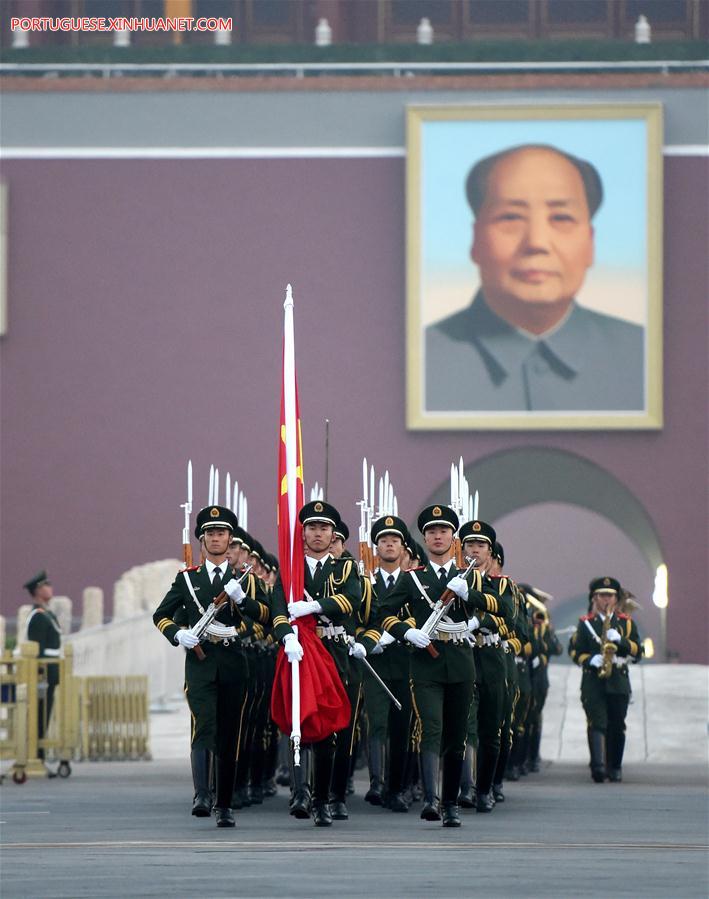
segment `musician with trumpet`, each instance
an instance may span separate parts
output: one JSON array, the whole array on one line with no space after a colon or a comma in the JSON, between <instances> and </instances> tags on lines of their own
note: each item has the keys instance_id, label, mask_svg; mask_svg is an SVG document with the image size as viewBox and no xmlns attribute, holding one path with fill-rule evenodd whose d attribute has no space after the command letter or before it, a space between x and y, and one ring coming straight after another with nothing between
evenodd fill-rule
<instances>
[{"instance_id":1,"label":"musician with trumpet","mask_svg":"<svg viewBox=\"0 0 709 899\"><path fill-rule=\"evenodd\" d=\"M458 794L465 750L468 715L474 697L475 665L470 638L471 629L478 629L479 623L476 613L498 603L494 589L471 564L466 572L459 571L454 562L454 538L460 524L456 512L442 504L426 507L418 516L418 526L423 536L429 562L424 568L402 572L390 592L380 598L380 623L384 630L413 647L410 670L414 711L421 724L421 769L424 788L424 806L420 816L425 820L442 822L445 827L459 827ZM442 816L438 791L439 765L442 759ZM407 604L410 614L403 621L400 614Z\"/></svg>"},{"instance_id":2,"label":"musician with trumpet","mask_svg":"<svg viewBox=\"0 0 709 899\"><path fill-rule=\"evenodd\" d=\"M576 631L571 640L573 648L570 652L575 662L582 667L581 698L586 717L592 780L598 783L608 780L619 783L622 779L622 762L625 744L625 721L630 693L628 664L639 661L642 653L642 648L636 625L629 617L615 610L621 591L619 580L605 575L590 581L589 596L592 607L590 613L580 619Z\"/></svg>"}]
</instances>

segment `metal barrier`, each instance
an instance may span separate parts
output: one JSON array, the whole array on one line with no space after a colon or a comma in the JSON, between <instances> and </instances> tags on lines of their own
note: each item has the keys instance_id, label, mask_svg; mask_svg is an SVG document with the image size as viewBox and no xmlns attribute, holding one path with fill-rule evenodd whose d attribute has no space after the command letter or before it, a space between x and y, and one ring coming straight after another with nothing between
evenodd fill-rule
<instances>
[{"instance_id":1,"label":"metal barrier","mask_svg":"<svg viewBox=\"0 0 709 899\"><path fill-rule=\"evenodd\" d=\"M39 646L33 642L21 643L17 655L6 653L0 656L0 759L12 759L11 775L15 783L24 783L27 777L47 777L46 760L59 760L57 775L67 777L71 774L71 760L101 760L150 759L148 684L148 676L104 677L78 677L73 674L73 646L64 647L64 658L38 658Z\"/></svg>"}]
</instances>

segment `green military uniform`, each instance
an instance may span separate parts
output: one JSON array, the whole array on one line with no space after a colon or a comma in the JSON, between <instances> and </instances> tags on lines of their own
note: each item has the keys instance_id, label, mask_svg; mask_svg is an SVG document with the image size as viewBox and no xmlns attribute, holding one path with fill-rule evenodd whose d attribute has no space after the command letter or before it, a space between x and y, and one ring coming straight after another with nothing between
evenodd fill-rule
<instances>
[{"instance_id":1,"label":"green military uniform","mask_svg":"<svg viewBox=\"0 0 709 899\"><path fill-rule=\"evenodd\" d=\"M59 622L53 612L42 603L34 603L26 622L26 639L40 644L38 658L58 660L61 655L61 628ZM46 664L44 675L40 675L38 703L38 738L40 742L37 752L38 758L44 759L45 751L41 743L49 726L53 707L54 694L59 681L59 666L57 662ZM49 582L46 572L42 571L23 586L33 595L39 587Z\"/></svg>"},{"instance_id":2,"label":"green military uniform","mask_svg":"<svg viewBox=\"0 0 709 899\"><path fill-rule=\"evenodd\" d=\"M234 630L234 635L223 639L208 634L201 647L204 658L200 660L194 651L187 652L185 659L185 692L192 718L191 746L196 805L192 811L199 816L206 814L208 773L205 752L215 753L217 761L217 792L218 826L233 826L230 812L239 739L247 694L248 668L240 640L247 627L244 615L256 621L268 621L270 613L256 578L250 574L241 586L245 593L239 608L227 601L215 621ZM234 574L224 560L218 567L208 562L180 572L153 615L154 624L172 645L176 644L181 621L185 620L191 629ZM233 529L237 518L225 507L213 506L200 511L197 518L198 533L211 527Z\"/></svg>"},{"instance_id":3,"label":"green military uniform","mask_svg":"<svg viewBox=\"0 0 709 899\"><path fill-rule=\"evenodd\" d=\"M506 684L501 732L500 750L493 782L493 797L496 802L505 801L502 786L513 745L513 733L516 707L519 696L519 680L516 659L523 656L524 648L527 642L528 631L525 596L513 579L508 579L508 586L512 589L513 615L512 625L502 643L506 669ZM500 564L504 564L504 550L498 542L497 547L502 555L498 557Z\"/></svg>"},{"instance_id":4,"label":"green military uniform","mask_svg":"<svg viewBox=\"0 0 709 899\"><path fill-rule=\"evenodd\" d=\"M329 554L316 561L306 555L304 570L304 591L306 604L317 603L318 611L309 610L306 614L313 614L316 620L316 633L331 656L346 690L350 679L348 627L354 632L354 619L361 605L361 588L357 566L351 558L335 559ZM311 813L311 795L315 826L329 826L332 822L329 805L331 783L336 747L336 735L309 746L302 746L300 767L291 766L291 783L293 790L290 813L297 818L309 818ZM312 521L333 525L333 530L341 520L338 511L326 502L314 501L304 505L298 516L303 527ZM272 597L272 620L277 638L281 639L288 624L289 611L279 575L274 586Z\"/></svg>"},{"instance_id":5,"label":"green military uniform","mask_svg":"<svg viewBox=\"0 0 709 899\"><path fill-rule=\"evenodd\" d=\"M498 600L493 588L487 588L479 571L473 571L468 579L469 588L465 599L456 596L440 625L431 635L437 658L424 650L417 650L411 657L411 676L414 710L421 724L421 758L425 800L422 816L428 820L439 820L437 790L439 758L443 759L442 799L444 807L444 824L458 827L457 800L466 742L467 721L475 686L475 663L466 623L478 610L498 611ZM452 578L459 574L451 558L443 567L429 563L423 570L404 572L388 595L380 600L381 625L395 638L404 639L411 628L420 631ZM446 525L457 531L458 519L453 510L433 505L419 515L419 528L423 533L429 526ZM411 616L402 621L400 615L407 605Z\"/></svg>"},{"instance_id":6,"label":"green military uniform","mask_svg":"<svg viewBox=\"0 0 709 899\"><path fill-rule=\"evenodd\" d=\"M622 780L622 761L625 743L625 719L631 690L627 663L640 661L642 649L636 625L630 617L612 612L610 618L593 612L580 619L573 639L572 657L583 670L581 684L581 698L587 722L592 779L599 783L607 777L614 782ZM606 643L614 643L615 649L609 677L602 677L602 668L598 661L604 656L603 624L620 636L616 641L606 636ZM591 595L608 590L620 594L620 584L614 578L604 577L592 581L589 588Z\"/></svg>"},{"instance_id":7,"label":"green military uniform","mask_svg":"<svg viewBox=\"0 0 709 899\"><path fill-rule=\"evenodd\" d=\"M380 685L370 676L365 679L365 703L370 731L370 756L378 753L386 758L386 793L388 807L395 811L403 811L409 808L403 796L407 762L410 749L410 733L413 710L410 683L411 648L398 640L384 647L383 651L370 657L371 665L401 704L401 711L396 708ZM403 575L400 569L390 574L380 569L376 571L374 588L379 604L387 598ZM401 621L407 621L412 615L406 603L396 614ZM375 787L370 769L371 787Z\"/></svg>"},{"instance_id":8,"label":"green military uniform","mask_svg":"<svg viewBox=\"0 0 709 899\"><path fill-rule=\"evenodd\" d=\"M551 656L562 654L563 649L549 620L548 616L544 617L540 613L532 614L534 643L539 646L539 654L532 659L531 682L532 699L527 721L528 740L527 749L527 761L529 770L534 773L540 769L540 749L543 719L543 711L549 687L548 664ZM539 659L539 664L535 665L534 658Z\"/></svg>"}]
</instances>

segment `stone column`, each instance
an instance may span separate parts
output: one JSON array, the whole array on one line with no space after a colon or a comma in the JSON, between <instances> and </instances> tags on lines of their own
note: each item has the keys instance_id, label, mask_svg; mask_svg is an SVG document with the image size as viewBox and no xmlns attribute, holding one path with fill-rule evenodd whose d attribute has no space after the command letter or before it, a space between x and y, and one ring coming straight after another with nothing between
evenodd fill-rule
<instances>
[{"instance_id":1,"label":"stone column","mask_svg":"<svg viewBox=\"0 0 709 899\"><path fill-rule=\"evenodd\" d=\"M137 614L139 610L139 606L136 595L134 584L129 580L122 578L115 583L113 602L113 620L117 621L132 617Z\"/></svg>"},{"instance_id":2,"label":"stone column","mask_svg":"<svg viewBox=\"0 0 709 899\"><path fill-rule=\"evenodd\" d=\"M88 587L84 589L82 596L82 618L80 627L82 630L90 628L98 627L103 625L104 605L104 594L102 589L98 587Z\"/></svg>"},{"instance_id":3,"label":"stone column","mask_svg":"<svg viewBox=\"0 0 709 899\"><path fill-rule=\"evenodd\" d=\"M21 642L25 642L27 638L26 631L26 625L28 616L32 609L32 604L23 604L18 608L17 615L17 640L16 640L18 647Z\"/></svg>"},{"instance_id":4,"label":"stone column","mask_svg":"<svg viewBox=\"0 0 709 899\"><path fill-rule=\"evenodd\" d=\"M72 626L72 608L73 604L71 598L64 596L54 596L48 603L49 608L54 614L59 622L63 635L67 635L71 632Z\"/></svg>"}]
</instances>

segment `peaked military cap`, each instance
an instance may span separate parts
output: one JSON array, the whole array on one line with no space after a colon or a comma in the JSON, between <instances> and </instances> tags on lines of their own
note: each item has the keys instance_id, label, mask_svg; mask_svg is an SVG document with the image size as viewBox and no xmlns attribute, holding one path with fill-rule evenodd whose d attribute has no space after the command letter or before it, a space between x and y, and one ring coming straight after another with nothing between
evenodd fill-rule
<instances>
[{"instance_id":1,"label":"peaked military cap","mask_svg":"<svg viewBox=\"0 0 709 899\"><path fill-rule=\"evenodd\" d=\"M500 566L504 566L505 560L504 548L502 544L496 541L493 548L493 555L500 565Z\"/></svg>"},{"instance_id":2,"label":"peaked military cap","mask_svg":"<svg viewBox=\"0 0 709 899\"><path fill-rule=\"evenodd\" d=\"M438 525L450 527L454 532L458 530L459 524L459 520L455 511L444 505L433 505L425 508L419 515L417 522L419 530L423 534L427 527Z\"/></svg>"},{"instance_id":3,"label":"peaked military cap","mask_svg":"<svg viewBox=\"0 0 709 899\"><path fill-rule=\"evenodd\" d=\"M385 515L376 520L372 525L371 530L371 540L374 545L382 535L389 534L398 535L406 545L410 542L410 538L407 527L403 519L393 515Z\"/></svg>"},{"instance_id":4,"label":"peaked military cap","mask_svg":"<svg viewBox=\"0 0 709 899\"><path fill-rule=\"evenodd\" d=\"M263 561L266 554L265 550L262 544L256 539L252 539L250 546L250 555L254 555L261 561Z\"/></svg>"},{"instance_id":5,"label":"peaked military cap","mask_svg":"<svg viewBox=\"0 0 709 899\"><path fill-rule=\"evenodd\" d=\"M45 584L49 584L50 582L46 572L43 570L37 574L23 585L23 588L29 591L29 593L33 595L39 587Z\"/></svg>"},{"instance_id":6,"label":"peaked military cap","mask_svg":"<svg viewBox=\"0 0 709 899\"><path fill-rule=\"evenodd\" d=\"M321 522L332 525L335 529L341 521L339 514L336 508L328 503L321 500L305 503L299 512L299 520L302 525L315 522Z\"/></svg>"},{"instance_id":7,"label":"peaked military cap","mask_svg":"<svg viewBox=\"0 0 709 899\"><path fill-rule=\"evenodd\" d=\"M338 523L335 527L335 536L339 536L344 543L349 539L350 533L349 529L346 523L340 519Z\"/></svg>"},{"instance_id":8,"label":"peaked military cap","mask_svg":"<svg viewBox=\"0 0 709 899\"><path fill-rule=\"evenodd\" d=\"M478 520L474 520L465 523L461 528L459 534L459 538L462 544L467 539L473 539L484 540L489 543L494 548L496 541L496 531L492 526L483 521Z\"/></svg>"},{"instance_id":9,"label":"peaked military cap","mask_svg":"<svg viewBox=\"0 0 709 899\"><path fill-rule=\"evenodd\" d=\"M228 508L223 506L213 505L202 508L197 515L195 529L195 536L199 539L203 534L205 530L217 527L222 528L226 528L233 533L237 526L237 519L235 514Z\"/></svg>"},{"instance_id":10,"label":"peaked military cap","mask_svg":"<svg viewBox=\"0 0 709 899\"><path fill-rule=\"evenodd\" d=\"M594 578L589 584L589 597L598 592L611 592L620 595L621 590L621 586L618 580L608 576Z\"/></svg>"}]
</instances>

